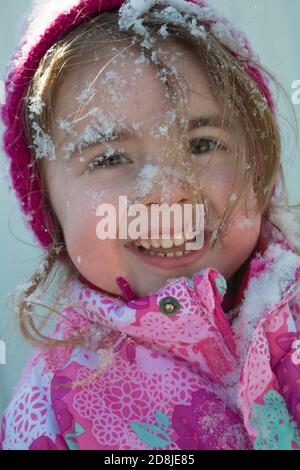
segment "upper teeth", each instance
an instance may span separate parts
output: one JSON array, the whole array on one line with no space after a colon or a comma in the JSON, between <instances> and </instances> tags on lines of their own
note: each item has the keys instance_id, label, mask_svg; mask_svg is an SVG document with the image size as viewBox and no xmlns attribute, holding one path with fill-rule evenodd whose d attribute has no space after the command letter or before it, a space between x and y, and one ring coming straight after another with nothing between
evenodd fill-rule
<instances>
[{"instance_id":1,"label":"upper teeth","mask_svg":"<svg viewBox=\"0 0 300 470\"><path fill-rule=\"evenodd\" d=\"M186 238L181 232L180 234L175 234L173 238L167 239L151 239L145 240L143 239L135 241L135 245L137 246L141 246L146 249L155 248L161 248L168 249L173 247L174 246L180 246L184 245L187 240L192 240L193 238L193 234L188 234Z\"/></svg>"}]
</instances>

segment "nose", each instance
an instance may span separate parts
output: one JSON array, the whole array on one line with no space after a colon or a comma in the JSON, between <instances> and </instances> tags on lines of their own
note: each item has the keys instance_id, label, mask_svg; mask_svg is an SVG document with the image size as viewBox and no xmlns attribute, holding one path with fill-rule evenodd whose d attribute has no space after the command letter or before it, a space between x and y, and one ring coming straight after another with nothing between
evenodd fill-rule
<instances>
[{"instance_id":1,"label":"nose","mask_svg":"<svg viewBox=\"0 0 300 470\"><path fill-rule=\"evenodd\" d=\"M151 207L151 204L166 204L170 205L177 204L182 204L187 203L193 201L191 196L192 192L191 188L187 188L188 185L182 181L175 180L175 181L166 177L162 176L161 180L154 187L149 190L144 199L144 204Z\"/></svg>"},{"instance_id":2,"label":"nose","mask_svg":"<svg viewBox=\"0 0 300 470\"><path fill-rule=\"evenodd\" d=\"M187 183L169 178L163 178L148 192L143 201L144 205L147 206L148 212L151 222L151 226L152 234L157 234L157 232L161 235L164 233L172 235L175 233L183 233L188 226L188 230L190 230L193 224L193 212L187 213L187 205L192 203L192 190ZM153 214L153 205L166 205L169 212L164 212L164 216L160 217L158 221ZM174 210L174 212L170 210L173 205L177 206Z\"/></svg>"}]
</instances>

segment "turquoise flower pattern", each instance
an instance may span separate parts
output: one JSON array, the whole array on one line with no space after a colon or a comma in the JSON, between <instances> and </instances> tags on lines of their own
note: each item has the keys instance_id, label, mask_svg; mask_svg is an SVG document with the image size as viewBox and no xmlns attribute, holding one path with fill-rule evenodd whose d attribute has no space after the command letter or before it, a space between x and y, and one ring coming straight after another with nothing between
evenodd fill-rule
<instances>
[{"instance_id":1,"label":"turquoise flower pattern","mask_svg":"<svg viewBox=\"0 0 300 470\"><path fill-rule=\"evenodd\" d=\"M129 424L131 428L142 441L148 445L153 448L163 448L168 446L172 441L167 432L170 427L170 422L168 416L163 413L158 409L155 416L156 425L148 423L140 422L133 422Z\"/></svg>"},{"instance_id":2,"label":"turquoise flower pattern","mask_svg":"<svg viewBox=\"0 0 300 470\"><path fill-rule=\"evenodd\" d=\"M251 425L260 433L254 442L254 449L259 450L300 450L300 437L297 430L297 426L289 414L283 397L275 390L271 390L266 394L264 396L264 405L258 404L254 405L251 417Z\"/></svg>"}]
</instances>

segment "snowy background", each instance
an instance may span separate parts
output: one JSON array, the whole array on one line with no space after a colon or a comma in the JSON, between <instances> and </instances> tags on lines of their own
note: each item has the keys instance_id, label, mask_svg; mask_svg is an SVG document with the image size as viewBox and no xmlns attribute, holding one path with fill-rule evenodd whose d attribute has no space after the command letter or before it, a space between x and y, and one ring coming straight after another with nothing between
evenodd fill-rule
<instances>
[{"instance_id":1,"label":"snowy background","mask_svg":"<svg viewBox=\"0 0 300 470\"><path fill-rule=\"evenodd\" d=\"M6 343L6 365L0 365L0 416L9 399L13 388L30 353L30 348L18 333L17 322L9 308L8 294L19 284L26 282L40 260L41 251L35 244L32 236L25 227L12 193L8 189L6 178L2 177L0 181L0 242L0 339ZM300 78L300 46L299 39L300 17L300 0L211 0L211 4L216 6L235 22L248 36L256 53L260 56L262 62L272 71L285 88L289 96L293 94L292 83ZM18 36L18 23L30 4L30 0L11 0L1 5L0 31L1 38L0 47L0 79L4 74L5 67ZM300 202L299 176L300 172L300 148L296 146L287 122L290 118L284 102L279 100L280 122L284 139L284 163L291 203ZM300 134L300 105L293 105L298 118L298 129ZM1 166L5 158L1 150ZM2 90L0 82L0 94Z\"/></svg>"}]
</instances>

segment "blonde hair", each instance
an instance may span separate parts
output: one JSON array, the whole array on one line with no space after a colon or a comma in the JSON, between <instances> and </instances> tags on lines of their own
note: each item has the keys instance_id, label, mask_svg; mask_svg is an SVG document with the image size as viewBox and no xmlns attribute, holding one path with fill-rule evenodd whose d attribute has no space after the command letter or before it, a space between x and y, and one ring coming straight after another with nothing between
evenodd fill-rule
<instances>
[{"instance_id":1,"label":"blonde hair","mask_svg":"<svg viewBox=\"0 0 300 470\"><path fill-rule=\"evenodd\" d=\"M143 24L150 28L153 35L157 34L161 26L165 24L172 40L181 42L187 45L198 54L199 60L207 74L218 102L223 106L223 118L229 112L231 116L235 111L242 122L241 131L246 144L246 151L239 155L238 164L238 181L240 182L238 196L235 201L228 201L227 207L220 221L213 245L225 230L229 219L241 197L253 186L257 197L256 213L267 214L275 182L281 171L281 141L279 129L275 117L259 87L240 62L211 32L208 26L198 19L198 24L204 26L207 34L205 38L193 36L191 32L181 24L158 19L150 11L143 15ZM54 229L48 226L53 242L46 254L44 269L32 276L30 286L22 292L22 298L19 305L21 331L33 345L82 344L82 335L64 340L54 340L44 336L34 322L32 315L32 303L29 298L38 288L44 285L58 261L62 261L68 273L65 279L79 274L67 252L61 227L51 206L39 160L35 158L33 133L28 104L30 98L38 93L45 105L35 120L44 133L50 133L53 125L53 110L56 90L67 72L78 65L83 65L94 60L90 51L101 52L101 46L114 42L128 40L139 37L135 32L129 31L124 32L119 30L118 21L118 11L109 11L88 19L74 30L66 34L51 47L42 59L36 72L29 85L24 102L24 125L27 133L28 143L33 149L32 165L35 165L42 183L44 209L50 210L54 223ZM199 176L196 173L189 149L185 146L184 155L187 169L194 187L194 201L206 203ZM163 70L166 77L165 83L170 93L172 103L177 107L180 103L177 79L170 67L158 59L156 63L159 70ZM270 80L279 85L270 72L250 58L245 50L243 58L252 65L261 69ZM144 50L144 54L151 59L152 47ZM185 128L181 127L181 133L185 133ZM180 152L180 160L184 156ZM49 309L50 314L55 309Z\"/></svg>"}]
</instances>

